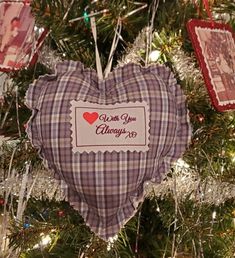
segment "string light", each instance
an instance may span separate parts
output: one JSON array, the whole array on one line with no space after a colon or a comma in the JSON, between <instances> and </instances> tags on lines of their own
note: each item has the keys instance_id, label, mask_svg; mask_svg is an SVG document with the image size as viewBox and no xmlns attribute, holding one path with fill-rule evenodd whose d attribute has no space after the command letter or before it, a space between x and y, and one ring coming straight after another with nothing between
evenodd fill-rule
<instances>
[{"instance_id":1,"label":"string light","mask_svg":"<svg viewBox=\"0 0 235 258\"><path fill-rule=\"evenodd\" d=\"M182 168L189 168L189 165L182 159L178 159L176 163L176 166Z\"/></svg>"},{"instance_id":2,"label":"string light","mask_svg":"<svg viewBox=\"0 0 235 258\"><path fill-rule=\"evenodd\" d=\"M110 251L113 246L114 242L117 241L118 237L118 235L113 236L115 237L109 237L107 247L107 251Z\"/></svg>"},{"instance_id":3,"label":"string light","mask_svg":"<svg viewBox=\"0 0 235 258\"><path fill-rule=\"evenodd\" d=\"M38 32L40 34L44 32L44 28L40 28L36 26L34 26L34 32Z\"/></svg>"},{"instance_id":4,"label":"string light","mask_svg":"<svg viewBox=\"0 0 235 258\"><path fill-rule=\"evenodd\" d=\"M150 61L155 62L158 60L161 54L162 53L158 50L155 50L151 52L149 56Z\"/></svg>"},{"instance_id":5,"label":"string light","mask_svg":"<svg viewBox=\"0 0 235 258\"><path fill-rule=\"evenodd\" d=\"M216 211L213 211L212 216L213 221L215 219L217 214Z\"/></svg>"},{"instance_id":6,"label":"string light","mask_svg":"<svg viewBox=\"0 0 235 258\"><path fill-rule=\"evenodd\" d=\"M234 164L235 162L235 155L234 155L231 160Z\"/></svg>"},{"instance_id":7,"label":"string light","mask_svg":"<svg viewBox=\"0 0 235 258\"><path fill-rule=\"evenodd\" d=\"M40 236L41 236L41 240L40 240L39 244L34 245L33 249L38 249L36 248L44 247L51 243L52 239L51 239L50 235L44 235L44 233L41 233Z\"/></svg>"}]
</instances>

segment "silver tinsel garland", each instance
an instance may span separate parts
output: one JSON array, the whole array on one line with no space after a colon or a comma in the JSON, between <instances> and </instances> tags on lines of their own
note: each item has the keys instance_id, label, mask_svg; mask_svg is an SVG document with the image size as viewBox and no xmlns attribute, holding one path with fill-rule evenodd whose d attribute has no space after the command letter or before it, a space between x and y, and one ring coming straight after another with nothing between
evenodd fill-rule
<instances>
[{"instance_id":1,"label":"silver tinsel garland","mask_svg":"<svg viewBox=\"0 0 235 258\"><path fill-rule=\"evenodd\" d=\"M141 52L145 50L146 46L146 36L147 28L144 28L139 34L132 45L127 48L126 53L118 63L118 67L124 66L125 64L132 63L142 63L140 62L145 60L141 57Z\"/></svg>"},{"instance_id":2,"label":"silver tinsel garland","mask_svg":"<svg viewBox=\"0 0 235 258\"><path fill-rule=\"evenodd\" d=\"M196 82L198 83L196 84L203 84L204 82L202 74L197 65L196 62L195 56L192 55L190 56L184 52L181 48L176 48L171 52L172 60L173 65L178 74L180 80L188 80L190 79Z\"/></svg>"},{"instance_id":3,"label":"silver tinsel garland","mask_svg":"<svg viewBox=\"0 0 235 258\"><path fill-rule=\"evenodd\" d=\"M25 173L19 172L12 166L12 162L14 158L14 153L16 149L17 144L17 140L13 140L0 136L0 156L4 159L4 148L1 147L3 143L7 146L9 146L12 151L12 158L9 162L9 167L7 170L0 167L0 196L4 196L7 191L10 191L10 194L16 197L20 195L20 191L23 179L26 181L25 194L29 194L33 197L39 199L43 197L50 199L55 198L56 200L60 200L64 199L63 195L58 186L57 181L53 177L52 173L46 169L36 168L30 169L30 172L28 174L27 179L24 178ZM28 166L25 164L25 168Z\"/></svg>"},{"instance_id":4,"label":"silver tinsel garland","mask_svg":"<svg viewBox=\"0 0 235 258\"><path fill-rule=\"evenodd\" d=\"M222 182L210 177L202 180L195 170L189 167L187 163L180 159L175 165L174 170L173 177L166 177L161 184L156 185L156 184L150 182L146 183L145 188L146 196L151 198L155 196L161 199L169 195L175 195L177 192L177 197L181 200L190 199L196 202L213 204L218 205L223 203L228 199L235 198L235 185L230 183ZM54 198L59 201L64 199L64 195L61 191L57 182L53 177L52 173L45 169L35 169L28 175L27 181L28 189L33 185L31 193L31 196L40 199L43 197L50 199ZM1 178L0 187L0 195L3 195L7 189L11 189L11 194L18 196L22 185L18 183L23 181L23 174L18 174L17 171L4 178ZM8 144L12 144L12 142L8 140ZM3 170L0 174L3 175Z\"/></svg>"},{"instance_id":5,"label":"silver tinsel garland","mask_svg":"<svg viewBox=\"0 0 235 258\"><path fill-rule=\"evenodd\" d=\"M62 61L62 57L57 54L56 51L52 50L49 46L45 44L42 48L39 53L38 62L41 63L52 70L55 68L56 64Z\"/></svg>"},{"instance_id":6,"label":"silver tinsel garland","mask_svg":"<svg viewBox=\"0 0 235 258\"><path fill-rule=\"evenodd\" d=\"M190 168L184 161L180 159L176 164L174 168L174 172L171 177L166 177L164 181L161 184L155 185L149 182L146 188L146 193L150 198L157 197L163 200L166 196L173 195L177 195L178 201L183 201L187 199L192 200L196 203L207 203L213 205L219 205L225 202L226 200L235 198L235 185L226 182L222 182L211 177L209 177L203 180L200 177L197 172Z\"/></svg>"}]
</instances>

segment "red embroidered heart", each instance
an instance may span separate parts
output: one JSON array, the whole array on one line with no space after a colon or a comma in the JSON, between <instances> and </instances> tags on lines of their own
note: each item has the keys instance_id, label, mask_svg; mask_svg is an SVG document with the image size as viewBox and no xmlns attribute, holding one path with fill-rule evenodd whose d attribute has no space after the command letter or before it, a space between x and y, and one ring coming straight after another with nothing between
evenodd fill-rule
<instances>
[{"instance_id":1,"label":"red embroidered heart","mask_svg":"<svg viewBox=\"0 0 235 258\"><path fill-rule=\"evenodd\" d=\"M91 113L87 112L86 111L83 115L83 117L88 123L92 125L98 118L98 113L96 112Z\"/></svg>"}]
</instances>

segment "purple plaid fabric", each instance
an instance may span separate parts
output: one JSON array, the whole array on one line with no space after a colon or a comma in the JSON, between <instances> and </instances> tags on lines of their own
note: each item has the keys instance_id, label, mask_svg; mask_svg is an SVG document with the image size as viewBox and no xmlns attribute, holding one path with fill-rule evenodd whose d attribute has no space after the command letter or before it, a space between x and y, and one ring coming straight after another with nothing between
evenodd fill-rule
<instances>
[{"instance_id":1,"label":"purple plaid fabric","mask_svg":"<svg viewBox=\"0 0 235 258\"><path fill-rule=\"evenodd\" d=\"M39 149L40 155L47 161L49 168L55 172L55 178L59 180L62 188L65 192L67 199L73 207L79 211L87 224L97 235L106 240L118 233L120 229L135 213L138 203L143 200L143 190L145 182L150 181L160 183L174 161L180 157L188 145L191 135L191 128L189 122L183 93L169 69L164 66L155 65L145 68L135 64L129 64L115 70L104 81L99 82L96 72L90 69L85 69L81 63L72 61L65 61L57 66L56 74L40 77L35 83L31 85L27 93L26 100L27 105L31 108L33 113L28 125L27 133L34 146ZM70 107L70 100L80 100L92 103L108 104L123 103L139 101L146 101L150 108L150 143L148 152L123 152L73 153L71 142ZM101 94L99 83L104 87L105 94Z\"/></svg>"}]
</instances>

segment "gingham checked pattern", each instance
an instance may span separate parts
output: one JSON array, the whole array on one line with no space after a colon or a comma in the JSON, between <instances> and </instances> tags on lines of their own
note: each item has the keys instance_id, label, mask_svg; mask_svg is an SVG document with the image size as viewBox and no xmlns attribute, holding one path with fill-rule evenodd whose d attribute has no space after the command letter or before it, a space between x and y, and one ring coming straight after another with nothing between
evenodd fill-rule
<instances>
[{"instance_id":1,"label":"gingham checked pattern","mask_svg":"<svg viewBox=\"0 0 235 258\"><path fill-rule=\"evenodd\" d=\"M26 100L27 105L32 109L32 116L29 122L27 132L34 146L38 148L41 156L47 161L49 168L55 172L55 177L59 180L68 200L80 213L91 230L104 239L114 236L120 229L134 214L138 203L143 200L143 189L144 183L150 180L159 184L174 161L180 157L187 147L191 134L191 128L189 122L183 94L179 86L168 68L156 65L144 68L136 64L128 64L113 71L106 80L99 81L96 72L90 69L85 69L81 63L72 61L65 61L57 66L56 74L40 77L35 83L31 85L27 93ZM71 142L70 107L70 100L80 100L93 103L104 104L110 104L140 101L146 101L150 108L150 143L148 152L106 152L73 154Z\"/></svg>"}]
</instances>

